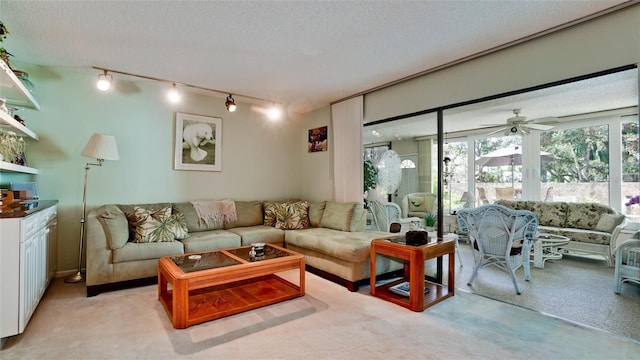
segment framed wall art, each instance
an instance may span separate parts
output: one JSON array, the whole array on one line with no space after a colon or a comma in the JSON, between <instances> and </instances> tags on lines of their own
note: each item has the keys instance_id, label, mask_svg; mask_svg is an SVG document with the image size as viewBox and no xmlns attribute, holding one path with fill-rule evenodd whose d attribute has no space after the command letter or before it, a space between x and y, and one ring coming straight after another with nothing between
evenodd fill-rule
<instances>
[{"instance_id":1,"label":"framed wall art","mask_svg":"<svg viewBox=\"0 0 640 360\"><path fill-rule=\"evenodd\" d=\"M221 171L221 157L222 118L204 116L184 113L176 113L175 118L175 136L174 159L174 170Z\"/></svg>"},{"instance_id":2,"label":"framed wall art","mask_svg":"<svg viewBox=\"0 0 640 360\"><path fill-rule=\"evenodd\" d=\"M323 126L325 127L320 127L309 130L308 135L308 152L312 152L327 151L328 140L327 133L327 126Z\"/></svg>"}]
</instances>

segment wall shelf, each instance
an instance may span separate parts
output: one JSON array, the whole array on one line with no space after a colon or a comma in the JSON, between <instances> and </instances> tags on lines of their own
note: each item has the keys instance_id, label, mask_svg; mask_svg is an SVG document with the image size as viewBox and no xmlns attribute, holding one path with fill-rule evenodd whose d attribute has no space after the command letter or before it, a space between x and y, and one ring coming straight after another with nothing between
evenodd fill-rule
<instances>
[{"instance_id":1,"label":"wall shelf","mask_svg":"<svg viewBox=\"0 0 640 360\"><path fill-rule=\"evenodd\" d=\"M3 161L0 161L0 171L10 172L14 172L32 174L37 174L39 173L38 169L33 168L25 166L15 164Z\"/></svg>"},{"instance_id":2,"label":"wall shelf","mask_svg":"<svg viewBox=\"0 0 640 360\"><path fill-rule=\"evenodd\" d=\"M7 98L7 104L11 105L40 110L40 106L33 96L26 88L22 82L4 62L5 61L0 60L0 96Z\"/></svg>"},{"instance_id":3,"label":"wall shelf","mask_svg":"<svg viewBox=\"0 0 640 360\"><path fill-rule=\"evenodd\" d=\"M0 127L6 128L7 131L11 131L15 132L19 136L23 136L28 137L37 141L39 138L37 134L36 134L25 126L20 123L16 120L10 117L10 115L4 112L0 111Z\"/></svg>"}]
</instances>

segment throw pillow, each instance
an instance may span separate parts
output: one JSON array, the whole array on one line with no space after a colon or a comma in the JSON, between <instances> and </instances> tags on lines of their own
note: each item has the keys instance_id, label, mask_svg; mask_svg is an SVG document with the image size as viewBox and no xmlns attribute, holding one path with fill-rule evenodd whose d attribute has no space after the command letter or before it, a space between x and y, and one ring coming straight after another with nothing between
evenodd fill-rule
<instances>
[{"instance_id":1,"label":"throw pillow","mask_svg":"<svg viewBox=\"0 0 640 360\"><path fill-rule=\"evenodd\" d=\"M111 209L107 209L96 218L104 224L110 245L110 249L113 250L119 249L125 245L129 239L129 227L126 218L121 215L123 214Z\"/></svg>"},{"instance_id":2,"label":"throw pillow","mask_svg":"<svg viewBox=\"0 0 640 360\"><path fill-rule=\"evenodd\" d=\"M356 204L355 202L340 202L328 201L325 208L321 221L321 227L348 232L350 231L350 226Z\"/></svg>"},{"instance_id":3,"label":"throw pillow","mask_svg":"<svg viewBox=\"0 0 640 360\"><path fill-rule=\"evenodd\" d=\"M174 207L172 207L172 212L171 217L172 223L168 224L171 232L173 232L175 239L182 240L187 238L191 235L188 232L188 228L187 224L186 219L183 213Z\"/></svg>"},{"instance_id":4,"label":"throw pillow","mask_svg":"<svg viewBox=\"0 0 640 360\"><path fill-rule=\"evenodd\" d=\"M409 207L409 211L412 212L424 212L428 211L427 208L425 199L422 197L414 196L410 196L409 198L408 196Z\"/></svg>"},{"instance_id":5,"label":"throw pillow","mask_svg":"<svg viewBox=\"0 0 640 360\"><path fill-rule=\"evenodd\" d=\"M297 202L293 202L280 204L277 211L275 227L279 229L285 230L304 229L310 227L308 212L309 210L309 203L306 201L299 201Z\"/></svg>"},{"instance_id":6,"label":"throw pillow","mask_svg":"<svg viewBox=\"0 0 640 360\"><path fill-rule=\"evenodd\" d=\"M277 207L281 204L276 202L265 201L263 206L264 212L264 225L267 226L275 226L276 221L276 217Z\"/></svg>"},{"instance_id":7,"label":"throw pillow","mask_svg":"<svg viewBox=\"0 0 640 360\"><path fill-rule=\"evenodd\" d=\"M612 233L616 226L620 225L625 218L625 215L602 214L596 226L596 230L605 232Z\"/></svg>"},{"instance_id":8,"label":"throw pillow","mask_svg":"<svg viewBox=\"0 0 640 360\"><path fill-rule=\"evenodd\" d=\"M171 218L172 207L166 207L157 211L152 211L139 207L135 207L133 215L135 219L135 225L134 242L140 243L161 242L170 242L174 240L175 236L172 230L172 224L176 221Z\"/></svg>"}]
</instances>

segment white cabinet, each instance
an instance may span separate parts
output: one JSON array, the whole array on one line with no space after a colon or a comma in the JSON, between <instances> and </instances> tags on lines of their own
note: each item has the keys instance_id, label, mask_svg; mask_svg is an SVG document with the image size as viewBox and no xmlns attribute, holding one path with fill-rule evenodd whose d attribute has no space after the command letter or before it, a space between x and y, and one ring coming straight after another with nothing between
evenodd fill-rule
<instances>
[{"instance_id":1,"label":"white cabinet","mask_svg":"<svg viewBox=\"0 0 640 360\"><path fill-rule=\"evenodd\" d=\"M14 106L24 107L39 110L40 106L26 88L22 82L4 62L0 59L0 96L7 98L7 104ZM0 126L4 129L12 131L21 136L33 139L37 141L39 138L35 133L14 119L8 114L0 110ZM18 172L32 174L37 174L38 170L34 168L14 164L4 161L0 161L0 172Z\"/></svg>"},{"instance_id":2,"label":"white cabinet","mask_svg":"<svg viewBox=\"0 0 640 360\"><path fill-rule=\"evenodd\" d=\"M36 308L55 272L55 260L57 248L57 206L54 205L21 218L6 218L0 219L0 335L4 343L5 338L22 333Z\"/></svg>"}]
</instances>

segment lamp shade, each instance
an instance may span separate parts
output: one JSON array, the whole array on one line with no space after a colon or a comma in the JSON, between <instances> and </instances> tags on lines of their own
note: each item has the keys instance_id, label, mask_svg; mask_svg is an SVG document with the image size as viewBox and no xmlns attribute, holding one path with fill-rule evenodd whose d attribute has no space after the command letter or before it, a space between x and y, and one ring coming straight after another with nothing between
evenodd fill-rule
<instances>
[{"instance_id":1,"label":"lamp shade","mask_svg":"<svg viewBox=\"0 0 640 360\"><path fill-rule=\"evenodd\" d=\"M106 160L119 160L119 155L115 138L114 136L102 134L94 133L89 140L87 144L81 154L87 157Z\"/></svg>"}]
</instances>

